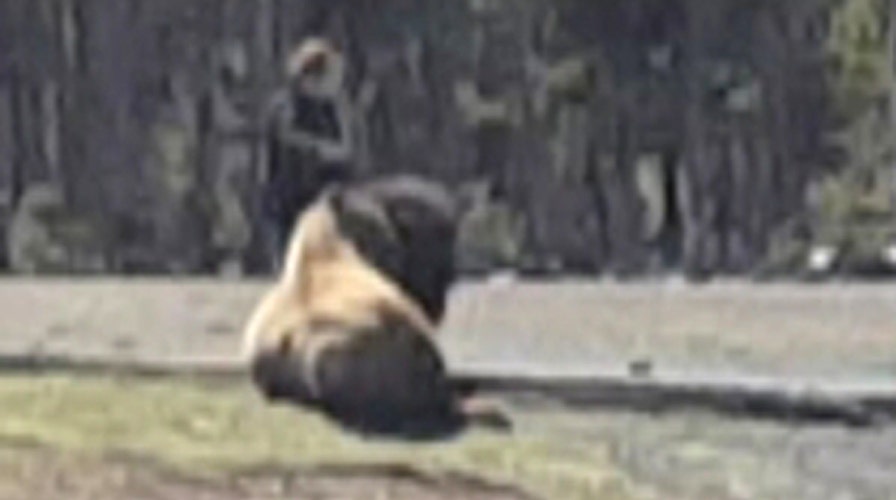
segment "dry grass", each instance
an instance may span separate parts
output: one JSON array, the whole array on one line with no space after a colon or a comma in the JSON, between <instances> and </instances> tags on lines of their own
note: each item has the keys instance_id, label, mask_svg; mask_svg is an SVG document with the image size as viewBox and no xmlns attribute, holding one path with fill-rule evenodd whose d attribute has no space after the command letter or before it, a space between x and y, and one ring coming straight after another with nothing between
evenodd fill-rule
<instances>
[{"instance_id":1,"label":"dry grass","mask_svg":"<svg viewBox=\"0 0 896 500\"><path fill-rule=\"evenodd\" d=\"M623 499L639 497L626 477L608 462L605 451L532 438L473 431L452 442L427 444L369 441L340 431L320 417L290 408L265 406L247 387L220 387L187 380L83 377L56 374L39 376L12 376L0 378L0 441L33 443L66 453L95 458L123 453L149 458L191 476L217 476L242 470L262 468L391 465L409 465L422 472L471 474L486 480L514 484L543 498L584 499Z\"/></svg>"}]
</instances>

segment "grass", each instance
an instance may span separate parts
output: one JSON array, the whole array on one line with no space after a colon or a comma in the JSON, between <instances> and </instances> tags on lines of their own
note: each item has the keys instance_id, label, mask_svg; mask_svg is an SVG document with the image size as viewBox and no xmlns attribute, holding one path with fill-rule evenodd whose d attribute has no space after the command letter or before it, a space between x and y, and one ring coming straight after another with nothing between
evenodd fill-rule
<instances>
[{"instance_id":1,"label":"grass","mask_svg":"<svg viewBox=\"0 0 896 500\"><path fill-rule=\"evenodd\" d=\"M503 435L473 430L453 442L418 444L366 440L340 431L321 417L289 407L264 405L246 385L222 387L191 380L88 376L50 375L0 377L0 441L34 443L61 451L100 457L120 453L135 454L156 460L183 473L196 475L221 474L260 467L317 467L366 465L408 465L427 473L458 472L493 481L515 484L543 498L582 499L625 499L638 497L635 486L609 462L601 447L569 444L520 434Z\"/></svg>"}]
</instances>

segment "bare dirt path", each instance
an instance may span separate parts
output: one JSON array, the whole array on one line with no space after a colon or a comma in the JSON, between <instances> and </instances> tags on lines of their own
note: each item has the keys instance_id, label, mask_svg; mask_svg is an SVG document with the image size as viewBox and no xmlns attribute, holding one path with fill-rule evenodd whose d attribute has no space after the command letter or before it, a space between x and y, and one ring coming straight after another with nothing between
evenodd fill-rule
<instances>
[{"instance_id":1,"label":"bare dirt path","mask_svg":"<svg viewBox=\"0 0 896 500\"><path fill-rule=\"evenodd\" d=\"M63 453L48 449L0 446L0 500L60 500L79 499L102 500L235 500L254 499L277 500L297 499L334 500L350 499L359 500L375 499L416 500L524 500L530 497L512 489L478 484L474 481L417 475L409 471L344 471L260 470L228 477L196 478L172 471L146 460L126 457L97 459Z\"/></svg>"}]
</instances>

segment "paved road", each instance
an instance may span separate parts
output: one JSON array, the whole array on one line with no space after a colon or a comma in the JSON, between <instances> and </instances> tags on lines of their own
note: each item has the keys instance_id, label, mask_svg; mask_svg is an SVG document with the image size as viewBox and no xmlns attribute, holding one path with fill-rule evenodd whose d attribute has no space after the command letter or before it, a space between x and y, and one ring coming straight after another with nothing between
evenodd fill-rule
<instances>
[{"instance_id":1,"label":"paved road","mask_svg":"<svg viewBox=\"0 0 896 500\"><path fill-rule=\"evenodd\" d=\"M454 289L441 341L451 364L458 366L493 365L521 366L559 372L624 367L631 359L651 359L657 370L727 372L822 377L833 379L872 378L885 381L896 379L896 286L866 285L833 286L728 284L697 287L655 284L615 285L573 283L555 284L461 284ZM5 280L0 280L0 353L30 352L59 353L107 353L122 356L230 356L238 350L240 327L266 284L259 281L84 280Z\"/></svg>"},{"instance_id":2,"label":"paved road","mask_svg":"<svg viewBox=\"0 0 896 500\"><path fill-rule=\"evenodd\" d=\"M835 286L726 284L703 287L654 284L615 286L570 283L562 285L462 286L457 291L448 324L449 340L446 347L455 358L464 362L515 362L520 359L576 369L599 363L611 366L633 359L651 358L658 368L678 371L705 370L847 378L857 377L886 378L896 377L896 286Z\"/></svg>"}]
</instances>

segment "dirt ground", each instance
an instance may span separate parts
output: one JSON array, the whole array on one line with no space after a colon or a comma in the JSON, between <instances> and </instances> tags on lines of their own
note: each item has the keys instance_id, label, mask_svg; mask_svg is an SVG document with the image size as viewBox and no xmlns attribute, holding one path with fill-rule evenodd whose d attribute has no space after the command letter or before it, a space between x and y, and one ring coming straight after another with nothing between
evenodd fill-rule
<instances>
[{"instance_id":1,"label":"dirt ground","mask_svg":"<svg viewBox=\"0 0 896 500\"><path fill-rule=\"evenodd\" d=\"M339 500L348 499L444 500L468 499L473 500L521 500L531 498L509 487L492 486L467 478L426 476L407 469L333 470L262 470L226 477L201 478L189 477L145 460L128 457L92 459L40 448L0 446L0 500L64 500L79 499L102 500L242 500L249 499L282 500L291 499Z\"/></svg>"},{"instance_id":2,"label":"dirt ground","mask_svg":"<svg viewBox=\"0 0 896 500\"><path fill-rule=\"evenodd\" d=\"M561 412L553 415L531 414L526 417L540 421L536 427L559 442L588 442L607 447L612 462L640 485L648 485L663 498L700 500L896 500L896 427L869 429L854 429L833 425L788 425L777 422L727 419L712 415L693 413L681 413L662 415L596 413L580 414Z\"/></svg>"}]
</instances>

